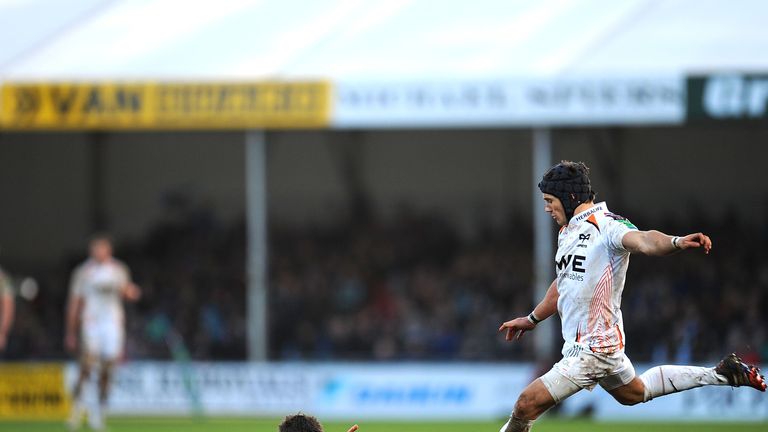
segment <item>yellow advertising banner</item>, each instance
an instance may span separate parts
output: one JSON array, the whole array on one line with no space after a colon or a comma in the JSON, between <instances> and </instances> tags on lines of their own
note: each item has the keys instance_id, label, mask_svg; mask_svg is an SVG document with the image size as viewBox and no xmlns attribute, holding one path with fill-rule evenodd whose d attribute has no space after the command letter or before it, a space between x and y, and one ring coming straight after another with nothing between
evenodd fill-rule
<instances>
[{"instance_id":1,"label":"yellow advertising banner","mask_svg":"<svg viewBox=\"0 0 768 432\"><path fill-rule=\"evenodd\" d=\"M2 85L2 99L0 103L0 127L6 130L145 130L283 128L315 128L329 126L331 98L330 83L321 81L305 82L276 82L235 83L123 83L119 82L97 83L12 83Z\"/></svg>"},{"instance_id":2,"label":"yellow advertising banner","mask_svg":"<svg viewBox=\"0 0 768 432\"><path fill-rule=\"evenodd\" d=\"M17 420L32 419L65 419L69 411L70 403L68 394L65 390L64 375L64 366L60 364L32 363L28 364L10 363L0 363L0 419L13 419Z\"/></svg>"}]
</instances>

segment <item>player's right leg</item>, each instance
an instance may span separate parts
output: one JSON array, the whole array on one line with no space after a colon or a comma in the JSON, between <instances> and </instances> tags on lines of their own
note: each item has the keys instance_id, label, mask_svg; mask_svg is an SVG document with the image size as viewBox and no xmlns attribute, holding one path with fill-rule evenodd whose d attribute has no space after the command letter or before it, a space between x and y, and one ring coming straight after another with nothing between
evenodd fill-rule
<instances>
[{"instance_id":1,"label":"player's right leg","mask_svg":"<svg viewBox=\"0 0 768 432\"><path fill-rule=\"evenodd\" d=\"M79 359L79 372L72 394L72 408L67 423L69 430L75 430L79 429L86 411L82 396L83 392L83 386L89 381L95 358L93 355L89 355L85 349Z\"/></svg>"},{"instance_id":2,"label":"player's right leg","mask_svg":"<svg viewBox=\"0 0 768 432\"><path fill-rule=\"evenodd\" d=\"M82 395L82 390L85 383L89 380L92 367L92 360L88 355L83 354L78 361L79 371L77 379L75 385L73 389L72 396L73 400L80 400Z\"/></svg>"},{"instance_id":3,"label":"player's right leg","mask_svg":"<svg viewBox=\"0 0 768 432\"><path fill-rule=\"evenodd\" d=\"M101 405L106 405L108 399L109 393L114 367L116 360L110 359L106 359L102 362L102 366L99 375L99 382L98 380L99 388L99 401Z\"/></svg>"},{"instance_id":4,"label":"player's right leg","mask_svg":"<svg viewBox=\"0 0 768 432\"><path fill-rule=\"evenodd\" d=\"M527 386L519 396L514 408L512 415L499 432L529 432L535 419L536 419L547 410L556 404L555 400L550 394L541 379L537 379Z\"/></svg>"},{"instance_id":5,"label":"player's right leg","mask_svg":"<svg viewBox=\"0 0 768 432\"><path fill-rule=\"evenodd\" d=\"M501 428L499 432L527 432L531 430L534 421L547 410L581 390L581 388L555 370L550 371L527 386L518 398L512 414L506 424Z\"/></svg>"}]
</instances>

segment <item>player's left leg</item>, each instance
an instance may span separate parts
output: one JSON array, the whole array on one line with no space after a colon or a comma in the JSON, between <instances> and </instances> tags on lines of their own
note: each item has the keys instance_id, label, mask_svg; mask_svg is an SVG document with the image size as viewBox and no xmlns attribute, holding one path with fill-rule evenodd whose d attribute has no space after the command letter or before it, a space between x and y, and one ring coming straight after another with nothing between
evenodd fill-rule
<instances>
[{"instance_id":1,"label":"player's left leg","mask_svg":"<svg viewBox=\"0 0 768 432\"><path fill-rule=\"evenodd\" d=\"M623 405L634 405L638 403L644 402L644 398L645 386L643 382L639 377L635 377L631 382L614 389L608 391L617 401Z\"/></svg>"},{"instance_id":2,"label":"player's left leg","mask_svg":"<svg viewBox=\"0 0 768 432\"><path fill-rule=\"evenodd\" d=\"M742 362L734 354L727 356L714 368L690 366L658 366L650 369L627 384L608 391L616 400L625 405L631 405L652 400L653 398L707 385L749 386L761 391L765 391L766 385L757 368Z\"/></svg>"},{"instance_id":3,"label":"player's left leg","mask_svg":"<svg viewBox=\"0 0 768 432\"><path fill-rule=\"evenodd\" d=\"M665 365L655 367L636 377L628 384L609 391L612 396L620 403L624 405L633 405L652 400L653 398L686 390L707 385L728 385L727 379L718 375L713 368L709 368L689 366L677 366Z\"/></svg>"}]
</instances>

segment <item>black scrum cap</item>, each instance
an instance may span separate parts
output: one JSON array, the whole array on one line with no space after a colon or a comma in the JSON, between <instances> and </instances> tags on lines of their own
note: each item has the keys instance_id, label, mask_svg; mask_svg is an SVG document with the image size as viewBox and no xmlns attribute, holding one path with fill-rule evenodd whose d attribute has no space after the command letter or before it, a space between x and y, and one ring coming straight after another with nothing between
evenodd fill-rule
<instances>
[{"instance_id":1,"label":"black scrum cap","mask_svg":"<svg viewBox=\"0 0 768 432\"><path fill-rule=\"evenodd\" d=\"M567 221L572 218L576 207L582 203L594 199L595 194L592 190L590 180L588 176L589 172L589 168L582 162L561 161L546 172L538 186L541 192L553 195L560 199L563 205L566 215Z\"/></svg>"}]
</instances>

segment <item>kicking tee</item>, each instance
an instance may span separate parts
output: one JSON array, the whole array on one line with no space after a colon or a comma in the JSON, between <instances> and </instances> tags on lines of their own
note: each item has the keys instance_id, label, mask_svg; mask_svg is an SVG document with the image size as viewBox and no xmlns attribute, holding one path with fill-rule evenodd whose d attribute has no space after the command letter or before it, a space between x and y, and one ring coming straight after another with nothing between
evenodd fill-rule
<instances>
[{"instance_id":1,"label":"kicking tee","mask_svg":"<svg viewBox=\"0 0 768 432\"><path fill-rule=\"evenodd\" d=\"M130 282L130 275L127 267L117 259L102 263L89 259L79 266L73 273L70 290L70 295L80 296L84 302L84 308L82 314L83 326L120 325L124 322L122 302L122 290L125 285Z\"/></svg>"},{"instance_id":2,"label":"kicking tee","mask_svg":"<svg viewBox=\"0 0 768 432\"><path fill-rule=\"evenodd\" d=\"M576 356L584 349L603 354L622 352L626 343L620 306L630 254L622 244L622 238L626 233L637 229L629 220L609 212L603 201L585 211L574 215L566 226L561 228L558 238L558 247L555 260L557 274L558 310L562 323L562 333L565 343L562 352L564 357Z\"/></svg>"}]
</instances>

